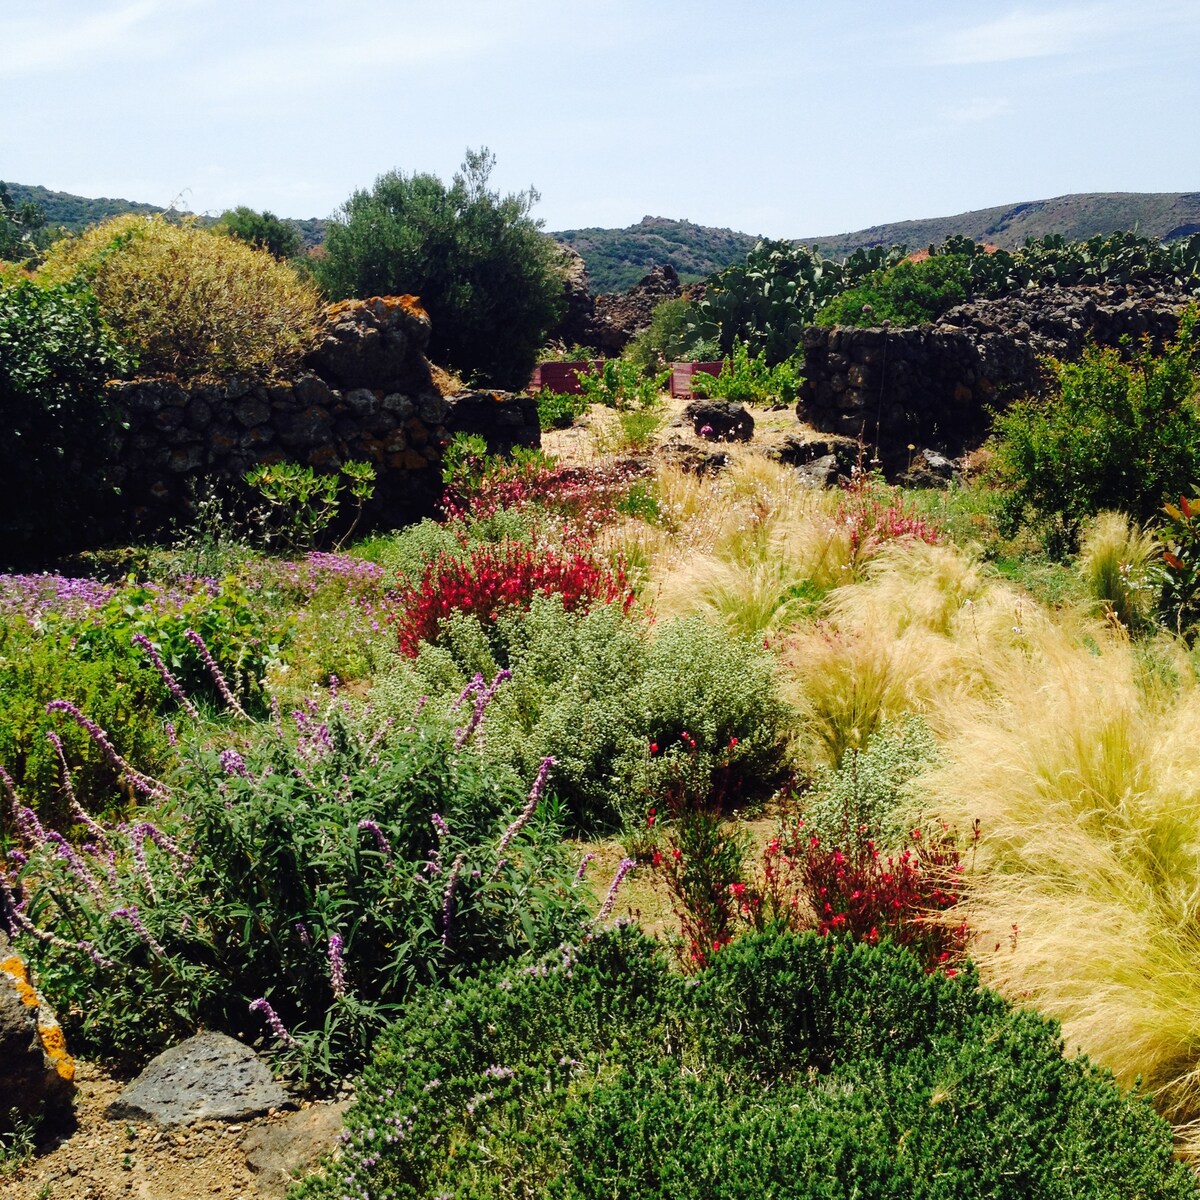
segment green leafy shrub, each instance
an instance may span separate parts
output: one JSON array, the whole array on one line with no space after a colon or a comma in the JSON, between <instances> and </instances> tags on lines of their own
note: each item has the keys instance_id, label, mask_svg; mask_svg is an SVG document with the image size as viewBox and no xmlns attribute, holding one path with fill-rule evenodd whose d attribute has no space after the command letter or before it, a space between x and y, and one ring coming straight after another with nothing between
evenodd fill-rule
<instances>
[{"instance_id":1,"label":"green leafy shrub","mask_svg":"<svg viewBox=\"0 0 1200 1200\"><path fill-rule=\"evenodd\" d=\"M633 409L644 410L657 406L666 378L662 373L644 373L635 363L618 359L606 359L599 370L579 372L578 379L587 403L593 403L623 411Z\"/></svg>"},{"instance_id":2,"label":"green leafy shrub","mask_svg":"<svg viewBox=\"0 0 1200 1200\"><path fill-rule=\"evenodd\" d=\"M676 361L711 361L720 357L720 349L716 342L705 340L699 332L699 311L693 303L683 298L665 300L656 306L651 315L650 325L631 340L622 353L622 357L633 363L646 375L660 372Z\"/></svg>"},{"instance_id":3,"label":"green leafy shrub","mask_svg":"<svg viewBox=\"0 0 1200 1200\"><path fill-rule=\"evenodd\" d=\"M136 354L141 372L206 377L232 374L266 375L293 363L306 349L319 313L319 297L313 286L268 253L194 224L172 224L161 218L127 214L101 224L76 239L67 239L53 246L37 275L40 282L58 283L81 277L95 293L101 314L125 347Z\"/></svg>"},{"instance_id":4,"label":"green leafy shrub","mask_svg":"<svg viewBox=\"0 0 1200 1200\"><path fill-rule=\"evenodd\" d=\"M267 251L278 259L293 258L301 252L302 244L300 233L293 222L282 220L269 211L258 212L246 206L240 206L234 209L225 211L218 219L216 230L257 248Z\"/></svg>"},{"instance_id":5,"label":"green leafy shrub","mask_svg":"<svg viewBox=\"0 0 1200 1200\"><path fill-rule=\"evenodd\" d=\"M1113 349L1089 348L1080 362L1056 365L1057 389L1048 399L1022 399L996 418L994 429L999 478L1008 488L1001 517L1010 531L1024 519L1036 523L1060 549L1072 546L1085 519L1105 509L1120 510L1143 522L1154 516L1166 497L1178 495L1200 475L1200 414L1196 411L1197 309L1183 316L1177 339L1161 358L1144 347L1127 362Z\"/></svg>"},{"instance_id":6,"label":"green leafy shrub","mask_svg":"<svg viewBox=\"0 0 1200 1200\"><path fill-rule=\"evenodd\" d=\"M533 595L528 611L503 613L485 627L474 617L458 613L444 620L436 647L425 645L412 663L398 662L390 675L378 681L371 699L381 710L401 717L423 695L433 709L447 712L476 672L490 679L502 668L514 675L491 706L482 743L485 756L511 765L524 775L548 753L557 757L553 788L563 802L566 822L575 829L602 829L637 820L675 778L680 762L690 757L681 735L686 732L698 743L695 772L708 781L727 761L741 789L754 794L770 788L781 770L788 711L778 697L771 658L757 640L739 638L697 619L669 622L653 628L614 604L569 613L558 596Z\"/></svg>"},{"instance_id":7,"label":"green leafy shrub","mask_svg":"<svg viewBox=\"0 0 1200 1200\"><path fill-rule=\"evenodd\" d=\"M343 544L353 533L365 505L373 497L376 477L374 467L368 462L350 460L341 465L340 473L316 474L312 468L286 462L258 465L246 475L246 483L264 497L271 526L266 540L279 540L290 549L311 549L321 535L337 517L346 485L357 507L352 522L338 544Z\"/></svg>"},{"instance_id":8,"label":"green leafy shrub","mask_svg":"<svg viewBox=\"0 0 1200 1200\"><path fill-rule=\"evenodd\" d=\"M724 359L721 371L716 377L699 373L692 377L692 387L695 394L734 402L769 403L784 407L794 404L801 379L792 360L785 360L773 368L768 368L764 355L751 356L748 345L740 341L734 345L733 354Z\"/></svg>"},{"instance_id":9,"label":"green leafy shrub","mask_svg":"<svg viewBox=\"0 0 1200 1200\"><path fill-rule=\"evenodd\" d=\"M111 502L115 492L105 480L117 418L104 390L105 380L127 368L128 359L106 329L96 298L82 284L69 283L42 288L26 280L10 286L0 280L0 425L5 435L0 442L0 469L11 497L0 512L0 561L48 557L58 551L77 548L89 534L89 519Z\"/></svg>"},{"instance_id":10,"label":"green leafy shrub","mask_svg":"<svg viewBox=\"0 0 1200 1200\"><path fill-rule=\"evenodd\" d=\"M911 717L899 723L887 723L872 735L865 749L848 748L837 767L819 766L808 790L799 798L806 831L824 844L848 850L871 838L889 846L899 845L908 828L898 812L911 799L910 785L914 779L938 760L937 744L928 726L920 717Z\"/></svg>"},{"instance_id":11,"label":"green leafy shrub","mask_svg":"<svg viewBox=\"0 0 1200 1200\"><path fill-rule=\"evenodd\" d=\"M544 429L563 429L571 427L587 410L589 402L585 396L565 393L558 393L543 388L536 397L540 427Z\"/></svg>"},{"instance_id":12,"label":"green leafy shrub","mask_svg":"<svg viewBox=\"0 0 1200 1200\"><path fill-rule=\"evenodd\" d=\"M304 1200L330 1200L365 1192L405 1200L437 1195L488 1197L531 1195L588 1200L617 1195L678 1200L887 1197L1097 1200L1101 1197L1194 1198L1197 1186L1186 1168L1173 1160L1170 1130L1137 1094L1124 1094L1085 1058L1066 1059L1056 1025L1031 1012L1011 1009L968 969L955 979L926 975L914 958L891 946L849 948L818 939L769 934L736 942L691 983L673 975L649 942L625 928L557 953L536 969L492 974L446 993L430 990L388 1034L359 1088L341 1157L302 1187Z\"/></svg>"},{"instance_id":13,"label":"green leafy shrub","mask_svg":"<svg viewBox=\"0 0 1200 1200\"><path fill-rule=\"evenodd\" d=\"M539 198L535 189L502 197L487 186L496 160L486 149L467 152L463 165L448 187L434 175L390 172L379 177L370 191L356 191L326 230L325 256L315 262L316 277L333 299L407 293L418 294L433 323L429 354L433 360L497 386L525 387L544 338L562 311L564 292L557 245L542 233L530 213Z\"/></svg>"},{"instance_id":14,"label":"green leafy shrub","mask_svg":"<svg viewBox=\"0 0 1200 1200\"><path fill-rule=\"evenodd\" d=\"M818 325L878 326L885 320L895 326L912 326L935 320L950 308L965 301L971 289L970 261L965 255L942 253L916 261L905 259L873 275L866 281L834 297L816 314L815 321Z\"/></svg>"},{"instance_id":15,"label":"green leafy shrub","mask_svg":"<svg viewBox=\"0 0 1200 1200\"><path fill-rule=\"evenodd\" d=\"M1181 495L1178 507L1169 502L1163 507L1165 519L1158 535L1161 546L1161 573L1160 612L1167 624L1182 636L1194 639L1196 628L1200 620L1200 496Z\"/></svg>"},{"instance_id":16,"label":"green leafy shrub","mask_svg":"<svg viewBox=\"0 0 1200 1200\"><path fill-rule=\"evenodd\" d=\"M552 762L543 763L527 799L514 774L485 763L468 744L486 699L454 733L427 714L411 715L403 730L357 719L342 701L297 708L287 729L275 722L231 730L225 750L194 748L182 756L169 787L133 774L142 790L161 805L161 825L89 826L89 843L74 851L22 813L25 865L10 859L0 887L0 903L74 1040L85 1052L135 1062L201 1026L273 1043L292 1071L325 1082L359 1065L382 1024L399 1013L417 984L453 978L528 950L543 951L577 932L587 910L561 855L554 812L539 801Z\"/></svg>"}]
</instances>

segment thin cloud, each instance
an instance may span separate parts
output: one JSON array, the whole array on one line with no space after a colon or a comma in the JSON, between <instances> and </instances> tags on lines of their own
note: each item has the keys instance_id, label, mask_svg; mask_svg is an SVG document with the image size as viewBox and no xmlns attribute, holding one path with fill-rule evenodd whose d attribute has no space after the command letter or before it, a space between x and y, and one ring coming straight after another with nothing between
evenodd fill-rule
<instances>
[{"instance_id":1,"label":"thin cloud","mask_svg":"<svg viewBox=\"0 0 1200 1200\"><path fill-rule=\"evenodd\" d=\"M133 0L113 8L81 18L65 18L60 14L45 13L39 18L11 18L0 23L0 77L37 74L52 71L57 72L117 56L142 55L155 51L161 44L159 38L149 35L148 27L167 7L163 0Z\"/></svg>"},{"instance_id":2,"label":"thin cloud","mask_svg":"<svg viewBox=\"0 0 1200 1200\"><path fill-rule=\"evenodd\" d=\"M1002 62L1067 55L1098 39L1118 31L1128 23L1128 14L1111 4L1074 5L1050 13L1018 9L992 21L938 35L930 48L927 60L931 65L964 65Z\"/></svg>"},{"instance_id":3,"label":"thin cloud","mask_svg":"<svg viewBox=\"0 0 1200 1200\"><path fill-rule=\"evenodd\" d=\"M1005 115L1013 111L1012 101L1005 97L977 97L965 101L960 105L944 110L943 115L946 120L958 124L968 124L988 121Z\"/></svg>"}]
</instances>

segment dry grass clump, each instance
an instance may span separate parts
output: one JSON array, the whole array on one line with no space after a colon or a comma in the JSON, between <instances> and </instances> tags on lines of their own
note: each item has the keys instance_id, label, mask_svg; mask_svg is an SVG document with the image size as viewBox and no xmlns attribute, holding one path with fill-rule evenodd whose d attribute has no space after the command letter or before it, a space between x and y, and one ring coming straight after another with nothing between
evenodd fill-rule
<instances>
[{"instance_id":1,"label":"dry grass clump","mask_svg":"<svg viewBox=\"0 0 1200 1200\"><path fill-rule=\"evenodd\" d=\"M56 283L78 275L86 279L99 301L102 314L123 344L137 355L142 374L170 373L191 377L212 377L230 374L268 374L296 360L309 344L321 305L316 288L267 252L190 223L174 224L160 218L125 214L53 246L38 274L38 279Z\"/></svg>"},{"instance_id":2,"label":"dry grass clump","mask_svg":"<svg viewBox=\"0 0 1200 1200\"><path fill-rule=\"evenodd\" d=\"M963 826L981 820L980 869L971 883L968 920L981 934L976 953L989 983L1063 1021L1065 1038L1113 1070L1126 1085L1141 1075L1164 1113L1181 1125L1193 1152L1200 1150L1200 716L1194 680L1184 678L1175 692L1145 686L1143 665L1127 640L1113 635L1091 649L1041 639L1039 654L1019 670L1010 665L995 699L959 710L947 750L951 764L924 781L929 803L942 817Z\"/></svg>"},{"instance_id":3,"label":"dry grass clump","mask_svg":"<svg viewBox=\"0 0 1200 1200\"><path fill-rule=\"evenodd\" d=\"M1152 533L1143 530L1124 513L1104 512L1097 515L1084 531L1077 564L1090 593L1103 613L1129 630L1147 629L1152 620L1156 591L1150 580L1151 570L1160 557L1160 546Z\"/></svg>"}]
</instances>

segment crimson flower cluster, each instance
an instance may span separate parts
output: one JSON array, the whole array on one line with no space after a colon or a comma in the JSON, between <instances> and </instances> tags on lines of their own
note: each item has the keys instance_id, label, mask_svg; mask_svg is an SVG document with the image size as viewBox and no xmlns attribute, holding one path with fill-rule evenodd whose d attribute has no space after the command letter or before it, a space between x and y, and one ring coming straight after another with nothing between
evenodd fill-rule
<instances>
[{"instance_id":1,"label":"crimson flower cluster","mask_svg":"<svg viewBox=\"0 0 1200 1200\"><path fill-rule=\"evenodd\" d=\"M601 603L619 603L627 612L636 599L622 568L612 568L583 551L562 552L509 541L473 547L464 557L444 555L427 565L419 583L401 588L396 594L397 610L394 619L400 653L415 658L422 642L436 643L443 622L455 611L475 615L484 623L492 623L506 608L528 609L535 594L560 595L566 609L573 610Z\"/></svg>"}]
</instances>

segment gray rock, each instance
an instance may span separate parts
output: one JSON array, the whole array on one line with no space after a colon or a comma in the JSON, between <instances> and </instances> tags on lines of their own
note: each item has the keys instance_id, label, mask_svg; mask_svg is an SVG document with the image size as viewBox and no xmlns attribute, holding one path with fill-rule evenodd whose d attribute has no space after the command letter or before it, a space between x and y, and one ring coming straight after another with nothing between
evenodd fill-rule
<instances>
[{"instance_id":1,"label":"gray rock","mask_svg":"<svg viewBox=\"0 0 1200 1200\"><path fill-rule=\"evenodd\" d=\"M248 1134L242 1146L249 1169L257 1176L258 1189L264 1197L282 1200L288 1189L304 1171L316 1165L321 1156L334 1148L346 1112L351 1102L346 1100L335 1104L318 1104L292 1114L280 1122L255 1129Z\"/></svg>"},{"instance_id":2,"label":"gray rock","mask_svg":"<svg viewBox=\"0 0 1200 1200\"><path fill-rule=\"evenodd\" d=\"M188 1124L203 1120L237 1121L290 1105L289 1097L254 1051L224 1034L205 1031L157 1056L108 1108L110 1119L146 1119L164 1126Z\"/></svg>"},{"instance_id":3,"label":"gray rock","mask_svg":"<svg viewBox=\"0 0 1200 1200\"><path fill-rule=\"evenodd\" d=\"M830 453L797 467L797 476L802 485L816 489L831 488L837 486L840 472L837 455Z\"/></svg>"},{"instance_id":4,"label":"gray rock","mask_svg":"<svg viewBox=\"0 0 1200 1200\"><path fill-rule=\"evenodd\" d=\"M747 442L753 437L754 419L742 404L718 400L698 399L689 403L685 409L685 415L691 420L696 435L711 441L737 442Z\"/></svg>"},{"instance_id":5,"label":"gray rock","mask_svg":"<svg viewBox=\"0 0 1200 1200\"><path fill-rule=\"evenodd\" d=\"M9 948L6 936L0 932L0 1133L8 1132L14 1109L19 1120L41 1119L55 1124L70 1115L74 1091L74 1064L66 1053L58 1023L38 992L31 986L25 962Z\"/></svg>"}]
</instances>

